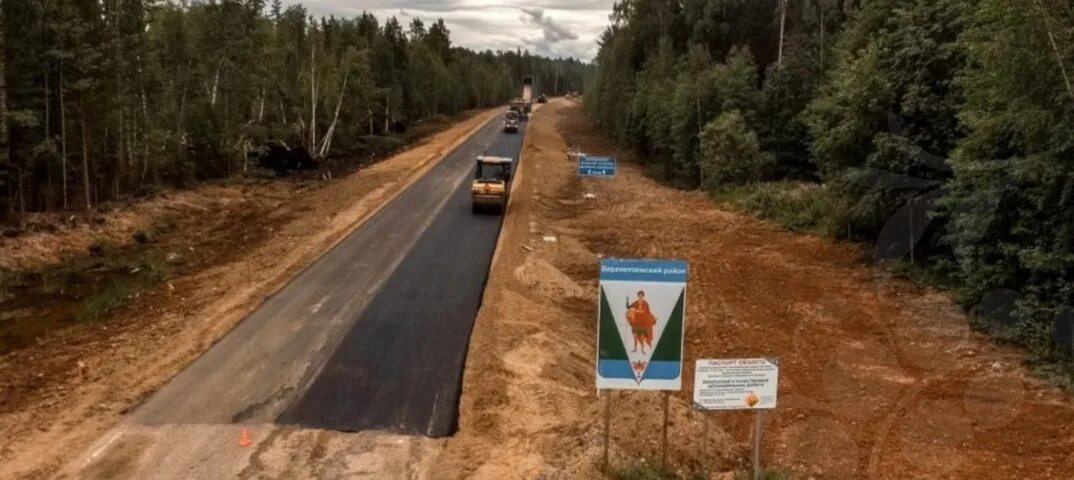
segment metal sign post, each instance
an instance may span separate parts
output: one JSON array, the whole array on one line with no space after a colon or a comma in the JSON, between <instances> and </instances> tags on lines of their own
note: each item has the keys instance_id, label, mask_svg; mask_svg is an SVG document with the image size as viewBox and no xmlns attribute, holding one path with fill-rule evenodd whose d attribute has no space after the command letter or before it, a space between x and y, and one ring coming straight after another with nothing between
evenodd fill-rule
<instances>
[{"instance_id":1,"label":"metal sign post","mask_svg":"<svg viewBox=\"0 0 1074 480\"><path fill-rule=\"evenodd\" d=\"M603 450L603 457L601 471L606 474L609 473L609 444L610 432L611 400L612 392L609 390L604 390L605 403L604 408L604 427Z\"/></svg>"},{"instance_id":2,"label":"metal sign post","mask_svg":"<svg viewBox=\"0 0 1074 480\"><path fill-rule=\"evenodd\" d=\"M757 410L753 442L753 457L752 455L753 464L754 480L761 480L763 476L763 473L761 465L761 454L763 431L763 418L764 410Z\"/></svg>"},{"instance_id":3,"label":"metal sign post","mask_svg":"<svg viewBox=\"0 0 1074 480\"><path fill-rule=\"evenodd\" d=\"M662 438L661 461L661 467L666 472L667 468L668 432L669 414L669 407L670 393L667 391L663 391L663 413Z\"/></svg>"},{"instance_id":4,"label":"metal sign post","mask_svg":"<svg viewBox=\"0 0 1074 480\"><path fill-rule=\"evenodd\" d=\"M709 425L708 418L705 412L701 411L700 413L702 421L701 457L701 468L702 478L708 479L707 463L708 443Z\"/></svg>"}]
</instances>

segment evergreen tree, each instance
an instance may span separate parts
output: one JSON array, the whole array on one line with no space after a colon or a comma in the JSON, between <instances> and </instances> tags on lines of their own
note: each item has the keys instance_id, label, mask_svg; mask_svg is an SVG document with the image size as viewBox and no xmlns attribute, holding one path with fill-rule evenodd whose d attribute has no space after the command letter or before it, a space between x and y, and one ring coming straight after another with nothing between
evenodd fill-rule
<instances>
[{"instance_id":1,"label":"evergreen tree","mask_svg":"<svg viewBox=\"0 0 1074 480\"><path fill-rule=\"evenodd\" d=\"M899 178L919 179L922 186L944 181L951 176L944 160L961 136L957 114L962 102L961 93L952 87L954 79L965 63L963 53L956 40L962 29L962 0L877 0L866 4L854 18L839 43L837 64L830 81L810 107L808 121L814 142L812 148L814 160L823 178L836 184L852 201L853 229L871 236L878 236L884 224L899 208L921 192L911 189Z\"/></svg>"},{"instance_id":2,"label":"evergreen tree","mask_svg":"<svg viewBox=\"0 0 1074 480\"><path fill-rule=\"evenodd\" d=\"M949 240L955 251L967 303L974 304L989 290L1008 287L1022 293L1019 339L1043 352L1051 352L1056 345L1051 341L1053 320L1074 303L1074 164L1074 100L1063 74L1074 68L1074 42L1070 30L1056 27L1074 24L1074 10L1069 5L1031 0L982 0L968 12L968 27L960 42L971 60L957 81L967 99L959 117L969 132L960 142L953 157L954 177L944 204L951 221Z\"/></svg>"},{"instance_id":3,"label":"evergreen tree","mask_svg":"<svg viewBox=\"0 0 1074 480\"><path fill-rule=\"evenodd\" d=\"M446 23L414 21L407 33L394 17L382 23L366 12L354 18L315 18L300 4L285 7L280 0L199 0L184 2L153 0L1 0L0 5L0 99L5 111L0 112L0 185L4 199L0 219L14 218L21 212L92 208L101 202L147 194L161 188L234 175L248 170L247 153L271 141L305 148L315 156L329 157L360 152L371 136L393 136L427 117L502 104L519 92L522 74L538 77L538 88L549 92L557 78L579 90L588 66L573 59L556 60L531 57L524 63L515 52L474 52L452 46Z\"/></svg>"}]
</instances>

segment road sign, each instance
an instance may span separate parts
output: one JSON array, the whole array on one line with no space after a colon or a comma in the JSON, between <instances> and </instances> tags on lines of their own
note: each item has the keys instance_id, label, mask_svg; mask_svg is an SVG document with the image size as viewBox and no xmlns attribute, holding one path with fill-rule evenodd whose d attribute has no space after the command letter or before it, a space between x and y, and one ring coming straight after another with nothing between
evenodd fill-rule
<instances>
[{"instance_id":1,"label":"road sign","mask_svg":"<svg viewBox=\"0 0 1074 480\"><path fill-rule=\"evenodd\" d=\"M607 156L594 156L584 155L578 157L579 173L580 176L608 177L615 176L617 163L616 158Z\"/></svg>"},{"instance_id":2,"label":"road sign","mask_svg":"<svg viewBox=\"0 0 1074 480\"><path fill-rule=\"evenodd\" d=\"M598 310L598 343L596 365L596 385L598 389L658 390L681 390L683 333L685 329L685 292L688 262L676 260L606 259L601 262L601 269Z\"/></svg>"},{"instance_id":3,"label":"road sign","mask_svg":"<svg viewBox=\"0 0 1074 480\"><path fill-rule=\"evenodd\" d=\"M752 359L699 359L696 363L694 386L694 403L697 408L708 410L754 410L775 409L777 402L779 360L775 358L756 358Z\"/></svg>"}]
</instances>

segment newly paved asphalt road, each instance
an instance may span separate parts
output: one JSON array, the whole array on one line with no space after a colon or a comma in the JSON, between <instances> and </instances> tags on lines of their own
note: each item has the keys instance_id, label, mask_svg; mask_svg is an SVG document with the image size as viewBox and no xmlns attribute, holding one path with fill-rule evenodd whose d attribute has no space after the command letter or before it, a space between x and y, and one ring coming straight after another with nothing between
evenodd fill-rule
<instances>
[{"instance_id":1,"label":"newly paved asphalt road","mask_svg":"<svg viewBox=\"0 0 1074 480\"><path fill-rule=\"evenodd\" d=\"M433 436L451 435L455 428L463 365L470 336L502 220L500 216L471 214L468 189L477 153L517 158L523 136L500 132L499 116L495 118L373 217L267 301L213 347L148 400L132 415L131 422L144 425L245 423L277 423L346 431L374 429Z\"/></svg>"}]
</instances>

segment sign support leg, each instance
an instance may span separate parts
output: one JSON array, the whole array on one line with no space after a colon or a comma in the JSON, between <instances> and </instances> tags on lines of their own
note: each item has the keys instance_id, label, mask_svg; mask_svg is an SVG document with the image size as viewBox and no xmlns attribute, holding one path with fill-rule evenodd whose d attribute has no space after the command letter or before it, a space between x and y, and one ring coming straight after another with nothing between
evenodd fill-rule
<instances>
[{"instance_id":1,"label":"sign support leg","mask_svg":"<svg viewBox=\"0 0 1074 480\"><path fill-rule=\"evenodd\" d=\"M756 420L754 433L753 458L752 457L753 462L754 480L761 480L763 476L761 465L761 452L763 429L763 410L756 410Z\"/></svg>"},{"instance_id":2,"label":"sign support leg","mask_svg":"<svg viewBox=\"0 0 1074 480\"><path fill-rule=\"evenodd\" d=\"M703 411L699 413L702 421L701 457L701 468L702 478L706 480L708 479L707 464L709 425L708 415Z\"/></svg>"},{"instance_id":3,"label":"sign support leg","mask_svg":"<svg viewBox=\"0 0 1074 480\"><path fill-rule=\"evenodd\" d=\"M603 450L603 454L601 470L603 473L608 474L609 466L609 448L611 405L610 407L612 391L610 390L605 390L604 393L605 400L604 404L604 427Z\"/></svg>"},{"instance_id":4,"label":"sign support leg","mask_svg":"<svg viewBox=\"0 0 1074 480\"><path fill-rule=\"evenodd\" d=\"M670 391L663 391L663 412L662 445L661 468L666 471L667 467L668 434L669 410Z\"/></svg>"}]
</instances>

